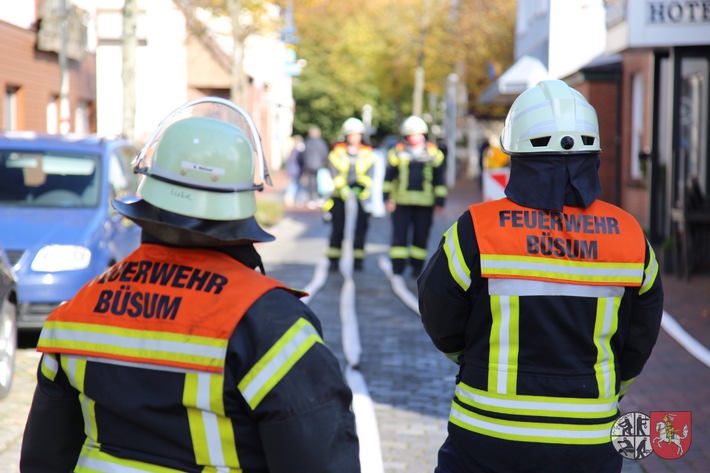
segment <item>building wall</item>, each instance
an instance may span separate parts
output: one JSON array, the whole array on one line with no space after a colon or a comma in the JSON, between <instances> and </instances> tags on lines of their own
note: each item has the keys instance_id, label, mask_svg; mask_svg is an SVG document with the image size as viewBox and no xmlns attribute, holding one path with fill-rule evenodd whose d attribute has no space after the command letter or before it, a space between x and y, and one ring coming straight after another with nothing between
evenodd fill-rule
<instances>
[{"instance_id":1,"label":"building wall","mask_svg":"<svg viewBox=\"0 0 710 473\"><path fill-rule=\"evenodd\" d=\"M632 161L639 159L632 150L632 142L635 134L640 132L640 149L636 151L649 151L651 146L652 112L652 57L650 52L641 50L630 50L623 53L622 105L622 117L620 125L621 141L621 183L622 187L621 206L634 215L644 228L648 228L650 215L648 180L650 169L644 168L651 164L648 160L639 163L642 171L642 176L638 177L632 176ZM634 97L633 84L635 76L640 76L643 82L643 116L640 130L634 129L633 118Z\"/></svg>"},{"instance_id":2,"label":"building wall","mask_svg":"<svg viewBox=\"0 0 710 473\"><path fill-rule=\"evenodd\" d=\"M0 124L4 123L5 103L5 92L8 87L18 87L18 130L39 131L47 131L47 106L52 99L59 96L61 74L56 53L35 50L36 36L35 31L21 28L0 20L0 98L3 102L0 112ZM95 75L95 57L89 53L82 62L69 60L70 106L70 131L74 131L74 112L82 101L92 110L95 105L96 82ZM93 131L96 127L95 114L89 125L89 129Z\"/></svg>"}]
</instances>

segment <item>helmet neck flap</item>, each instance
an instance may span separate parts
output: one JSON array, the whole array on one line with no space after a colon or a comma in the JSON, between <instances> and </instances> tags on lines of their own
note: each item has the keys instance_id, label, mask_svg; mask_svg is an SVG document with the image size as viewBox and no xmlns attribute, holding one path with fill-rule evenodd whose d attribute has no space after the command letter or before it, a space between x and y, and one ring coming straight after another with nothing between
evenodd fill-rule
<instances>
[{"instance_id":1,"label":"helmet neck flap","mask_svg":"<svg viewBox=\"0 0 710 473\"><path fill-rule=\"evenodd\" d=\"M518 205L544 210L562 211L564 205L585 208L591 205L598 196L601 190L598 172L600 161L598 153L565 155L561 154L517 155L511 156L511 168L509 181L505 189L506 196Z\"/></svg>"}]
</instances>

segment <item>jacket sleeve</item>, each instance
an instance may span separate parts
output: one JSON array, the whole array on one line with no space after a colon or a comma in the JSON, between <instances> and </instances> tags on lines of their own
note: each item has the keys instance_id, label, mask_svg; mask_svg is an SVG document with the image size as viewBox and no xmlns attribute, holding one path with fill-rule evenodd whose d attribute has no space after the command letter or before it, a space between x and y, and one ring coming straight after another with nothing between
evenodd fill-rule
<instances>
[{"instance_id":1,"label":"jacket sleeve","mask_svg":"<svg viewBox=\"0 0 710 473\"><path fill-rule=\"evenodd\" d=\"M83 418L77 391L72 387L54 355L44 354L41 359L37 376L38 380L25 429L21 448L20 469L21 473L65 473L74 470L81 448L85 439Z\"/></svg>"},{"instance_id":2,"label":"jacket sleeve","mask_svg":"<svg viewBox=\"0 0 710 473\"><path fill-rule=\"evenodd\" d=\"M447 162L444 153L440 150L438 150L434 161L435 165L433 171L433 187L435 198L435 206L442 207L444 206L448 193L448 189L446 186L446 170Z\"/></svg>"},{"instance_id":3,"label":"jacket sleeve","mask_svg":"<svg viewBox=\"0 0 710 473\"><path fill-rule=\"evenodd\" d=\"M269 473L304 471L316 473L360 473L359 447L353 414L351 410L352 394L344 379L337 359L323 341L320 322L308 307L287 291L277 289L267 293L252 306L238 326L233 339L233 346L240 360L232 368L247 409L258 426Z\"/></svg>"},{"instance_id":4,"label":"jacket sleeve","mask_svg":"<svg viewBox=\"0 0 710 473\"><path fill-rule=\"evenodd\" d=\"M390 195L392 191L393 182L398 178L399 170L399 160L395 147L389 149L387 156L387 160L383 185L383 200L386 201L390 199Z\"/></svg>"},{"instance_id":5,"label":"jacket sleeve","mask_svg":"<svg viewBox=\"0 0 710 473\"><path fill-rule=\"evenodd\" d=\"M620 395L624 395L634 380L641 372L646 362L650 356L659 334L663 311L664 296L659 266L652 248L646 241L646 253L643 284L632 299L630 324L620 361L621 389Z\"/></svg>"},{"instance_id":6,"label":"jacket sleeve","mask_svg":"<svg viewBox=\"0 0 710 473\"><path fill-rule=\"evenodd\" d=\"M418 280L419 307L424 327L436 347L450 359L457 362L465 347L465 330L472 307L475 302L476 292L472 286L481 285L479 257L471 216L468 210L447 230Z\"/></svg>"}]
</instances>

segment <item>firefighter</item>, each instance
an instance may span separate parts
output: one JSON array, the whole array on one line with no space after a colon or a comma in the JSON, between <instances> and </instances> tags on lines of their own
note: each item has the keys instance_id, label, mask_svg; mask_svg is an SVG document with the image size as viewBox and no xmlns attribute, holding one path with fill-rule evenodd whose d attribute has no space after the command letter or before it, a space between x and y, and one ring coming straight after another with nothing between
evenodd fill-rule
<instances>
[{"instance_id":1,"label":"firefighter","mask_svg":"<svg viewBox=\"0 0 710 473\"><path fill-rule=\"evenodd\" d=\"M388 161L383 184L383 197L386 208L392 215L392 237L389 255L392 263L392 270L395 275L402 275L408 262L411 267L411 275L416 278L419 274L427 257L427 244L435 210L443 208L448 191L445 185L445 156L435 143L427 141L428 125L418 116L410 116L401 124L400 133L404 138L404 142L398 143L388 151Z\"/></svg>"},{"instance_id":2,"label":"firefighter","mask_svg":"<svg viewBox=\"0 0 710 473\"><path fill-rule=\"evenodd\" d=\"M353 194L357 202L357 213L353 243L353 266L355 270L362 270L365 256L365 242L369 221L373 166L376 157L371 146L363 144L363 134L366 132L364 122L354 117L346 119L342 126L343 141L335 144L328 157L329 167L333 180L334 188L329 199L324 203L323 211L329 213L332 226L327 255L330 261L330 270L336 270L339 266L339 262L342 252L342 242L344 237L345 217L345 202L349 195Z\"/></svg>"},{"instance_id":3,"label":"firefighter","mask_svg":"<svg viewBox=\"0 0 710 473\"><path fill-rule=\"evenodd\" d=\"M502 149L511 156L511 176L502 199L471 205L447 231L418 281L419 305L424 327L436 347L460 366L446 439L439 451L437 473L481 471L498 472L582 471L589 472L620 472L623 459L611 445L611 427L619 415L619 400L642 370L657 339L663 308L663 290L657 259L638 222L622 209L598 199L600 188L598 173L601 152L596 111L580 93L558 80L544 81L522 93L511 106L501 136Z\"/></svg>"},{"instance_id":4,"label":"firefighter","mask_svg":"<svg viewBox=\"0 0 710 473\"><path fill-rule=\"evenodd\" d=\"M23 439L19 469L25 473L158 471L163 472L245 471L254 472L359 472L359 449L351 407L352 394L342 376L337 359L323 342L320 321L299 298L302 294L267 276L253 244L274 239L255 222L255 192L269 182L259 138L251 118L228 100L207 97L186 103L163 121L134 162L134 171L142 175L139 191L142 198L132 203L112 201L117 211L143 228L140 248L96 278L47 318L36 347L42 352L36 388Z\"/></svg>"}]
</instances>

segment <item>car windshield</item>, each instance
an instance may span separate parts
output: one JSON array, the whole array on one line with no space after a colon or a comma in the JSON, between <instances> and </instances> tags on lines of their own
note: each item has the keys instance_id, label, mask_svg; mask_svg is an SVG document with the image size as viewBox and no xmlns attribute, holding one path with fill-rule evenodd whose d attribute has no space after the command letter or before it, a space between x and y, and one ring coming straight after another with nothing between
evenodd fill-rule
<instances>
[{"instance_id":1,"label":"car windshield","mask_svg":"<svg viewBox=\"0 0 710 473\"><path fill-rule=\"evenodd\" d=\"M35 151L2 151L0 155L0 206L53 207L94 207L98 205L99 196L98 163L98 156L74 153Z\"/></svg>"}]
</instances>

